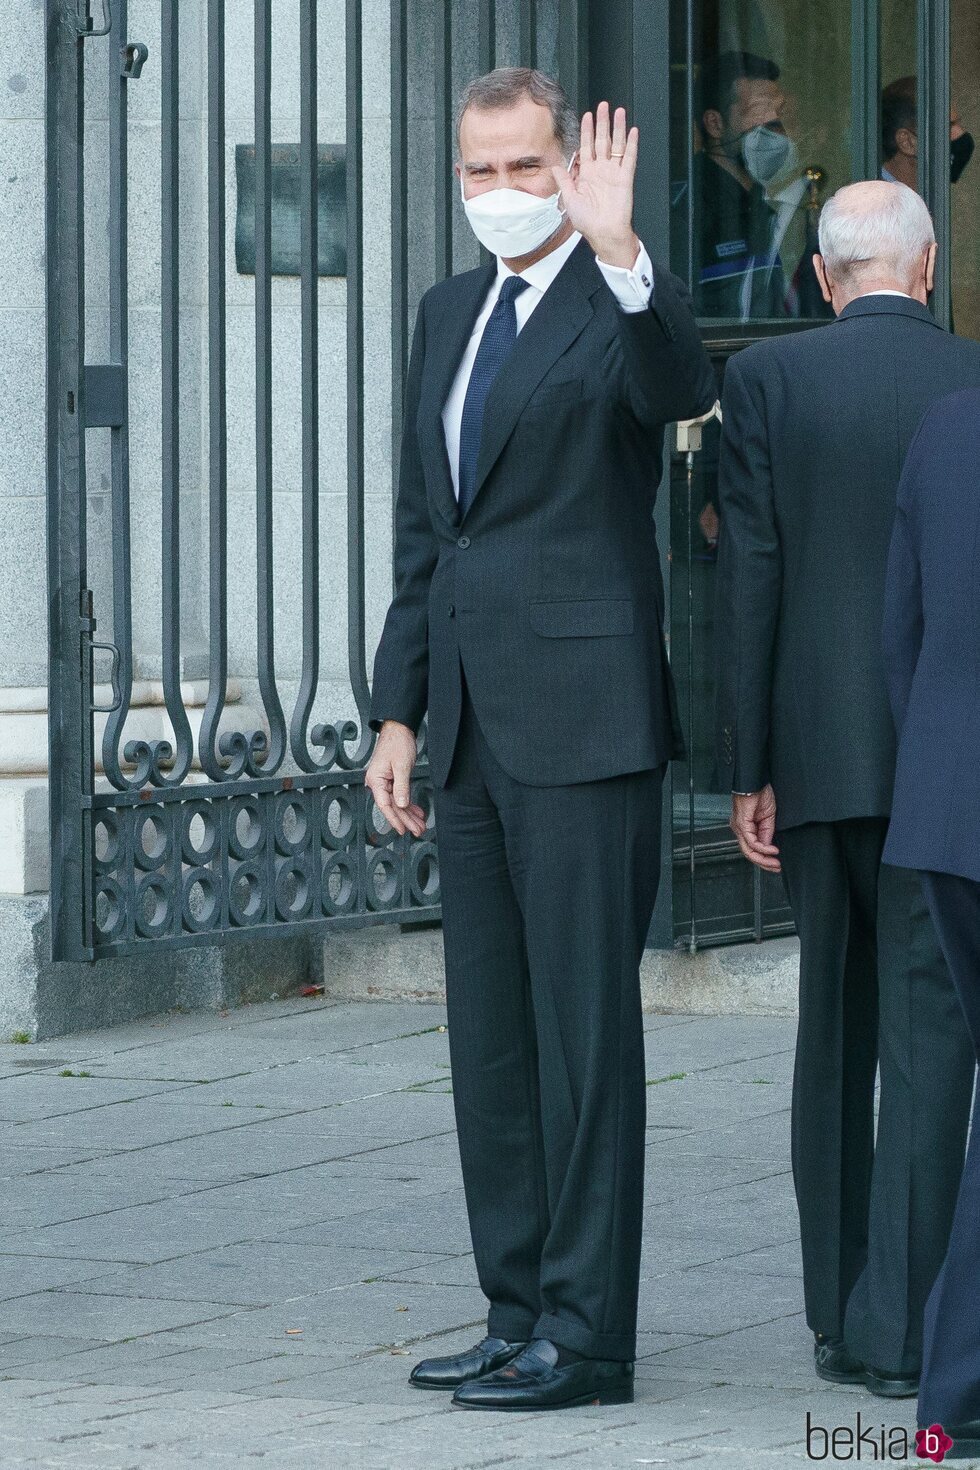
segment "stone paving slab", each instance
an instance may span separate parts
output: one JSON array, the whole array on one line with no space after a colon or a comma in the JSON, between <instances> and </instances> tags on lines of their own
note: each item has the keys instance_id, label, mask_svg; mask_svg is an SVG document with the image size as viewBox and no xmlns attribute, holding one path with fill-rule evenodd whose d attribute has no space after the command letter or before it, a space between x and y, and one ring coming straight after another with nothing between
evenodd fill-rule
<instances>
[{"instance_id":1,"label":"stone paving slab","mask_svg":"<svg viewBox=\"0 0 980 1470\"><path fill-rule=\"evenodd\" d=\"M789 1160L789 1099L796 1023L786 1018L646 1015L648 1137L636 1403L617 1408L503 1416L453 1410L445 1396L411 1389L406 1374L417 1357L468 1347L484 1331L485 1309L470 1248L455 1136L445 1012L438 1004L295 1002L246 1006L223 1015L177 1014L38 1044L0 1048L0 1467L5 1470L226 1470L256 1461L281 1470L483 1470L487 1467L693 1465L705 1470L774 1470L807 1464L807 1425L912 1428L915 1403L889 1404L816 1380L802 1308L798 1236Z\"/></svg>"}]
</instances>

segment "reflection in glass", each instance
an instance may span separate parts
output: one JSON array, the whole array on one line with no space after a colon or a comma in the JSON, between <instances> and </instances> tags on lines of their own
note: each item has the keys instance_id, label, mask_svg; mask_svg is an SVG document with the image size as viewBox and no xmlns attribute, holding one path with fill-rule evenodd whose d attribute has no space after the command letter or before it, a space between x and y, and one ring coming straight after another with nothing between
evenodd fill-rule
<instances>
[{"instance_id":1,"label":"reflection in glass","mask_svg":"<svg viewBox=\"0 0 980 1470\"><path fill-rule=\"evenodd\" d=\"M675 270L690 282L698 316L704 321L773 322L827 317L812 266L819 209L825 190L848 182L850 153L850 0L707 0L689 5L676 0L672 29L672 184L671 251Z\"/></svg>"}]
</instances>

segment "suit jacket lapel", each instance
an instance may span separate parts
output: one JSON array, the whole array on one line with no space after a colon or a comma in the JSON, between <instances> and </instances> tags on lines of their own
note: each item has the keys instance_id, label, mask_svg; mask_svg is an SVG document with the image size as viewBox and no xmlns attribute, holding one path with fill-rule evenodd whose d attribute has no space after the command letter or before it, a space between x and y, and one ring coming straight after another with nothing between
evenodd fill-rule
<instances>
[{"instance_id":1,"label":"suit jacket lapel","mask_svg":"<svg viewBox=\"0 0 980 1470\"><path fill-rule=\"evenodd\" d=\"M469 515L483 485L505 446L527 401L545 375L592 319L595 310L589 297L603 285L598 270L593 266L594 280L587 272L593 255L583 239L572 253L520 332L513 350L491 388L485 407L473 500L466 515Z\"/></svg>"},{"instance_id":2,"label":"suit jacket lapel","mask_svg":"<svg viewBox=\"0 0 980 1470\"><path fill-rule=\"evenodd\" d=\"M418 426L424 439L423 454L424 462L435 469L434 496L448 519L454 523L458 518L458 507L453 486L442 421L442 412L467 343L496 273L496 261L492 260L487 264L456 279L442 314L428 329L432 346L427 348L427 357L431 357L431 367L426 371L419 405Z\"/></svg>"}]
</instances>

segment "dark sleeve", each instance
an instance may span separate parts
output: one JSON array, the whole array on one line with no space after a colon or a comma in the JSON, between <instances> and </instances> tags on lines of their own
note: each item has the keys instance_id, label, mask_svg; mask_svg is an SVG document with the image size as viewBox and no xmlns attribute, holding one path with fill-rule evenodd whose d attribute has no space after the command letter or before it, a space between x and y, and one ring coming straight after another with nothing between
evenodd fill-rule
<instances>
[{"instance_id":1,"label":"dark sleeve","mask_svg":"<svg viewBox=\"0 0 980 1470\"><path fill-rule=\"evenodd\" d=\"M438 544L429 513L416 424L425 351L425 302L423 298L417 317L407 378L394 530L394 598L389 608L374 664L370 724L377 731L386 719L398 721L417 732L426 712L428 671L428 600L430 583L438 557Z\"/></svg>"},{"instance_id":2,"label":"dark sleeve","mask_svg":"<svg viewBox=\"0 0 980 1470\"><path fill-rule=\"evenodd\" d=\"M924 626L920 561L915 548L909 514L920 472L920 431L909 450L898 492L898 505L892 534L886 578L883 632L883 650L886 682L895 726L899 736L903 727L916 668L922 644Z\"/></svg>"},{"instance_id":3,"label":"dark sleeve","mask_svg":"<svg viewBox=\"0 0 980 1470\"><path fill-rule=\"evenodd\" d=\"M708 413L717 396L714 372L698 332L692 310L690 294L679 279L655 263L653 290L649 306L644 311L626 312L616 306L626 390L632 410L640 422L662 425Z\"/></svg>"},{"instance_id":4,"label":"dark sleeve","mask_svg":"<svg viewBox=\"0 0 980 1470\"><path fill-rule=\"evenodd\" d=\"M770 782L769 748L773 663L782 584L782 555L776 523L767 427L761 409L761 392L757 382L750 391L736 358L727 366L723 402L723 425L719 472L719 507L720 525L715 614L717 727L719 763L728 789L746 793L760 790Z\"/></svg>"}]
</instances>

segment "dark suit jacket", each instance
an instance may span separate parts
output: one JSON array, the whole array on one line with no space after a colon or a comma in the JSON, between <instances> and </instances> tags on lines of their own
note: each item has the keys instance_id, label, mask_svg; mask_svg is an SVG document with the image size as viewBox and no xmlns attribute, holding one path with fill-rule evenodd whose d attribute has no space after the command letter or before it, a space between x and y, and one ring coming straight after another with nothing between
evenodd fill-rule
<instances>
[{"instance_id":1,"label":"dark suit jacket","mask_svg":"<svg viewBox=\"0 0 980 1470\"><path fill-rule=\"evenodd\" d=\"M460 660L482 730L500 764L518 781L542 785L570 784L656 767L679 752L681 742L663 635L663 591L652 514L661 472L664 424L707 411L715 397L715 384L680 282L658 268L651 308L633 315L621 312L584 239L573 252L523 328L487 399L473 502L460 522L440 416L463 352L496 270L496 262L439 283L424 296L418 313L409 371L396 517L395 593L374 665L371 725L390 717L417 730L428 708L428 753L433 780L444 785L452 757L461 705Z\"/></svg>"},{"instance_id":2,"label":"dark suit jacket","mask_svg":"<svg viewBox=\"0 0 980 1470\"><path fill-rule=\"evenodd\" d=\"M895 740L880 653L885 573L902 462L918 424L933 401L963 385L980 385L980 347L942 332L925 307L897 296L858 298L828 327L751 346L729 362L725 383L716 628L719 763L732 790L755 791L771 781L777 796L777 827L889 814L894 777Z\"/></svg>"},{"instance_id":3,"label":"dark suit jacket","mask_svg":"<svg viewBox=\"0 0 980 1470\"><path fill-rule=\"evenodd\" d=\"M927 415L911 449L898 491L898 506L887 573L884 631L885 668L899 742L894 804L884 859L899 866L951 873L980 882L980 508L980 392L973 388L942 400Z\"/></svg>"}]
</instances>

